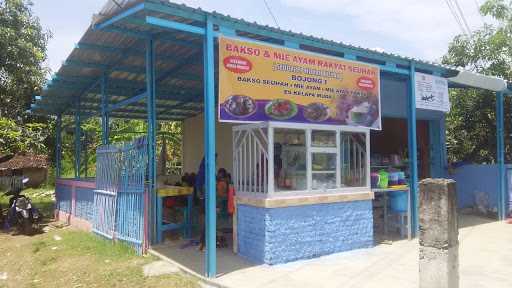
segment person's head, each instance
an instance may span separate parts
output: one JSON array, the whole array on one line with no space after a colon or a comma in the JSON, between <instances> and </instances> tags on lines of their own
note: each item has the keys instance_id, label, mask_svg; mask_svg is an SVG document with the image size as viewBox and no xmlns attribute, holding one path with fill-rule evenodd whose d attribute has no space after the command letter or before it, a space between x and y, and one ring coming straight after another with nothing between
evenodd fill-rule
<instances>
[{"instance_id":1,"label":"person's head","mask_svg":"<svg viewBox=\"0 0 512 288\"><path fill-rule=\"evenodd\" d=\"M220 168L217 173L217 177L220 178L226 178L228 173L227 173L226 169L222 168Z\"/></svg>"}]
</instances>

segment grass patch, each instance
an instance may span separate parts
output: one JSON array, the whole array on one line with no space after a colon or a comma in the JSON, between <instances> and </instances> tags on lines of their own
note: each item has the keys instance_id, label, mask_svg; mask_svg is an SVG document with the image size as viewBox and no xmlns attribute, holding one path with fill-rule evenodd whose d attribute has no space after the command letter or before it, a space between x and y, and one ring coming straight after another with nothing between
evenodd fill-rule
<instances>
[{"instance_id":1,"label":"grass patch","mask_svg":"<svg viewBox=\"0 0 512 288\"><path fill-rule=\"evenodd\" d=\"M125 288L138 287L184 287L198 287L197 281L180 273L155 277L143 277L142 266L158 259L152 256L139 256L128 246L122 243L112 245L111 241L106 240L94 234L68 228L64 228L33 236L18 235L14 236L0 232L0 273L6 272L8 280L0 280L0 287L78 287L121 287ZM27 189L23 193L32 199L33 203L43 215L45 222L50 221L53 216L54 204L54 188L41 188L39 189ZM0 196L0 204L3 209L7 209L9 197Z\"/></svg>"},{"instance_id":2,"label":"grass patch","mask_svg":"<svg viewBox=\"0 0 512 288\"><path fill-rule=\"evenodd\" d=\"M0 287L128 287L199 287L195 280L180 273L156 277L143 277L142 266L157 259L152 256L139 256L128 246L121 244L112 245L111 242L93 234L66 228L30 237L20 235L14 236L0 233L0 256L0 272L7 272L8 277L7 281L0 280ZM55 235L58 235L63 240L55 240Z\"/></svg>"}]
</instances>

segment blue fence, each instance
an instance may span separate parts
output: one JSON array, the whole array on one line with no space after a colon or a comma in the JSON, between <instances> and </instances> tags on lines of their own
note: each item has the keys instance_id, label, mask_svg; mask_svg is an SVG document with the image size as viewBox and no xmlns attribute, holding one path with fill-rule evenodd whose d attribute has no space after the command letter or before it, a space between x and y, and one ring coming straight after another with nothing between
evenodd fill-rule
<instances>
[{"instance_id":1,"label":"blue fence","mask_svg":"<svg viewBox=\"0 0 512 288\"><path fill-rule=\"evenodd\" d=\"M116 195L118 188L121 169L121 146L112 144L110 145L104 145L99 147L96 152L96 186L97 190L94 191L94 203L95 211L93 223L93 230L94 232L110 239L114 239L115 225L116 201Z\"/></svg>"},{"instance_id":2,"label":"blue fence","mask_svg":"<svg viewBox=\"0 0 512 288\"><path fill-rule=\"evenodd\" d=\"M147 246L146 223L147 200L145 185L147 162L147 139L143 137L129 143L102 146L97 149L97 170L96 183L97 189L94 193L94 200L95 212L93 224L93 231L108 238L122 240L132 247L141 254Z\"/></svg>"}]
</instances>

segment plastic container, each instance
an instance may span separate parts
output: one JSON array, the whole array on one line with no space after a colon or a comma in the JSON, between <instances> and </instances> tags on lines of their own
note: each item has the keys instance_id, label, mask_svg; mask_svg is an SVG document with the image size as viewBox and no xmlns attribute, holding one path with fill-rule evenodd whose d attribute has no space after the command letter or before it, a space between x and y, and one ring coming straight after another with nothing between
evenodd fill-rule
<instances>
[{"instance_id":1,"label":"plastic container","mask_svg":"<svg viewBox=\"0 0 512 288\"><path fill-rule=\"evenodd\" d=\"M402 172L398 172L398 185L403 185L407 184L406 181L405 177L405 173L401 171Z\"/></svg>"},{"instance_id":2,"label":"plastic container","mask_svg":"<svg viewBox=\"0 0 512 288\"><path fill-rule=\"evenodd\" d=\"M403 191L392 191L394 192L390 192L389 197L390 195L390 209L394 212L407 212L408 200L407 193L409 192Z\"/></svg>"},{"instance_id":3,"label":"plastic container","mask_svg":"<svg viewBox=\"0 0 512 288\"><path fill-rule=\"evenodd\" d=\"M391 172L390 174L389 172L389 176L388 185L390 186L394 186L399 185L399 172Z\"/></svg>"},{"instance_id":4,"label":"plastic container","mask_svg":"<svg viewBox=\"0 0 512 288\"><path fill-rule=\"evenodd\" d=\"M372 172L371 175L371 187L373 188L377 188L379 187L379 183L380 175L378 173Z\"/></svg>"},{"instance_id":5,"label":"plastic container","mask_svg":"<svg viewBox=\"0 0 512 288\"><path fill-rule=\"evenodd\" d=\"M379 170L379 178L378 187L382 189L388 188L389 173L386 171L385 170L381 170L380 172Z\"/></svg>"}]
</instances>

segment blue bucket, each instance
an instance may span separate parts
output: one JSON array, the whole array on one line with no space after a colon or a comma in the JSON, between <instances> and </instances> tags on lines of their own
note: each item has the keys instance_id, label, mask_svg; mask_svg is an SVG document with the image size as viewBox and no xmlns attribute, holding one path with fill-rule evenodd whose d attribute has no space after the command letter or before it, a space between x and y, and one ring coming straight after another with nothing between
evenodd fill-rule
<instances>
[{"instance_id":1,"label":"blue bucket","mask_svg":"<svg viewBox=\"0 0 512 288\"><path fill-rule=\"evenodd\" d=\"M390 207L392 211L397 212L407 212L408 200L408 196L407 192L403 191L392 191L394 192L390 192Z\"/></svg>"}]
</instances>

